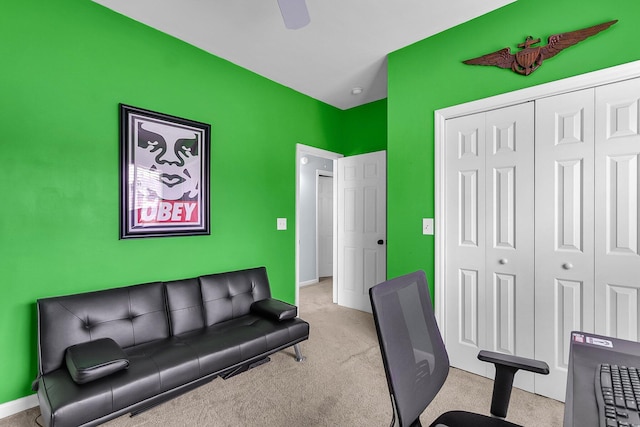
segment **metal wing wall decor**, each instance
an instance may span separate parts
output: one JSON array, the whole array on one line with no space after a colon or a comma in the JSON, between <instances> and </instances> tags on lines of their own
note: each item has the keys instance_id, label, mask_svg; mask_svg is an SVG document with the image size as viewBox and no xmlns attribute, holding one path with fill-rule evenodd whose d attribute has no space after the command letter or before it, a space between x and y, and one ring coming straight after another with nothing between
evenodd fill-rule
<instances>
[{"instance_id":1,"label":"metal wing wall decor","mask_svg":"<svg viewBox=\"0 0 640 427\"><path fill-rule=\"evenodd\" d=\"M541 38L535 39L531 36L527 37L524 43L519 44L518 48L523 49L513 54L509 47L476 58L463 61L463 63L470 65L487 65L496 66L502 68L510 68L515 72L522 75L529 75L542 65L543 60L551 58L556 55L561 51L590 37L608 28L617 22L617 20L614 20L580 30L553 35L548 38L548 44L544 46L533 46L540 42Z\"/></svg>"}]
</instances>

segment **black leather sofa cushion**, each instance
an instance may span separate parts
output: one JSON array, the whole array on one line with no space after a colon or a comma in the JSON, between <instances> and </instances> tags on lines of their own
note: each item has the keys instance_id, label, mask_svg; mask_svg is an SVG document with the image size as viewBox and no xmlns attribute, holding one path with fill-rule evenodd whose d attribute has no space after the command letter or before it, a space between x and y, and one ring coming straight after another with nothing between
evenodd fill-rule
<instances>
[{"instance_id":1,"label":"black leather sofa cushion","mask_svg":"<svg viewBox=\"0 0 640 427\"><path fill-rule=\"evenodd\" d=\"M152 364L156 367L160 391L166 391L198 378L203 375L200 365L199 355L192 346L177 337L171 337L171 338L126 349L125 350L130 360L144 360L148 363Z\"/></svg>"},{"instance_id":2,"label":"black leather sofa cushion","mask_svg":"<svg viewBox=\"0 0 640 427\"><path fill-rule=\"evenodd\" d=\"M295 318L297 315L297 307L279 300L269 298L254 302L251 306L251 312L273 319L280 321Z\"/></svg>"},{"instance_id":3,"label":"black leather sofa cushion","mask_svg":"<svg viewBox=\"0 0 640 427\"><path fill-rule=\"evenodd\" d=\"M309 324L297 318L282 322L267 319L254 315L245 315L245 316L205 328L176 337L193 349L197 353L202 375L220 371L253 358L260 357L276 349L291 345L291 341L298 341L309 334Z\"/></svg>"},{"instance_id":4,"label":"black leather sofa cushion","mask_svg":"<svg viewBox=\"0 0 640 427\"><path fill-rule=\"evenodd\" d=\"M67 348L65 357L67 368L73 380L79 384L83 384L104 377L120 370L128 368L129 362L125 353L116 342L109 338L104 338L75 345Z\"/></svg>"},{"instance_id":5,"label":"black leather sofa cushion","mask_svg":"<svg viewBox=\"0 0 640 427\"><path fill-rule=\"evenodd\" d=\"M134 403L150 398L162 392L161 387L161 382L157 367L143 356L129 356L130 364L129 368L85 384L77 384L71 378L67 369L63 367L51 372L40 378L40 385L38 389L38 395L41 402L46 401L48 405L41 405L42 419L44 426L79 426L90 422L97 418L130 406Z\"/></svg>"}]
</instances>

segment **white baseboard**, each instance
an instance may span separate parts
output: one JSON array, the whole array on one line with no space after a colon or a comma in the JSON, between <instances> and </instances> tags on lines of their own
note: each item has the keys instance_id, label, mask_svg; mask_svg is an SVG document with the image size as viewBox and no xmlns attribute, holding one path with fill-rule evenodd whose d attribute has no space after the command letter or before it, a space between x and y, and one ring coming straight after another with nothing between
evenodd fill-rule
<instances>
[{"instance_id":1,"label":"white baseboard","mask_svg":"<svg viewBox=\"0 0 640 427\"><path fill-rule=\"evenodd\" d=\"M309 286L310 285L319 283L319 280L317 279L312 279L312 280L301 282L299 283L299 287Z\"/></svg>"},{"instance_id":2,"label":"white baseboard","mask_svg":"<svg viewBox=\"0 0 640 427\"><path fill-rule=\"evenodd\" d=\"M38 406L38 401L37 394L33 394L28 396L8 402L0 404L0 419L5 418L25 410Z\"/></svg>"}]
</instances>

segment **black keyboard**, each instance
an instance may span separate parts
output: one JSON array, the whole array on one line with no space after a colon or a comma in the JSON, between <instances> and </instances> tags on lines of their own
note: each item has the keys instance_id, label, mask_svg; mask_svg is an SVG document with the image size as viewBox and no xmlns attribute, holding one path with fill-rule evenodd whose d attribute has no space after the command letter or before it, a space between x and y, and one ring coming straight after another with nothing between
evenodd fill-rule
<instances>
[{"instance_id":1,"label":"black keyboard","mask_svg":"<svg viewBox=\"0 0 640 427\"><path fill-rule=\"evenodd\" d=\"M600 364L596 371L595 378L596 398L598 406L601 427L640 427L640 368L604 364Z\"/></svg>"}]
</instances>

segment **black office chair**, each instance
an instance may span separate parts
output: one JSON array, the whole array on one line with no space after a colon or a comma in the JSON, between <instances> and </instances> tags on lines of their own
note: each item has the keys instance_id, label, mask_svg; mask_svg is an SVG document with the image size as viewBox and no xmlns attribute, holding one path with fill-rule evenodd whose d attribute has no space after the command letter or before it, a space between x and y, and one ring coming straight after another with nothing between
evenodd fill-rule
<instances>
[{"instance_id":1,"label":"black office chair","mask_svg":"<svg viewBox=\"0 0 640 427\"><path fill-rule=\"evenodd\" d=\"M421 427L419 417L436 395L445 381L449 370L449 359L436 322L424 272L418 271L382 283L371 288L369 293L393 409L392 427ZM477 358L495 364L496 370L491 409L492 417L461 411L452 411L441 415L432 423L432 427L481 426L501 427L518 426L505 420L515 373L521 369L545 375L549 373L548 365L544 362L482 350Z\"/></svg>"}]
</instances>

